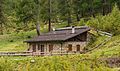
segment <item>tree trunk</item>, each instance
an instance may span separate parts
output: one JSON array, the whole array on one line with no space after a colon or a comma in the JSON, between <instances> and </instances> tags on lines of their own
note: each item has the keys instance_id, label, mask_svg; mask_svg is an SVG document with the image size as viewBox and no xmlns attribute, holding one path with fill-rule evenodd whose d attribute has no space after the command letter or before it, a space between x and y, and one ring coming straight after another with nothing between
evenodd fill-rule
<instances>
[{"instance_id":1,"label":"tree trunk","mask_svg":"<svg viewBox=\"0 0 120 71\"><path fill-rule=\"evenodd\" d=\"M0 27L0 35L3 35L3 26L1 22Z\"/></svg>"},{"instance_id":2,"label":"tree trunk","mask_svg":"<svg viewBox=\"0 0 120 71\"><path fill-rule=\"evenodd\" d=\"M85 17L84 16L84 11L82 9L81 14L81 18Z\"/></svg>"},{"instance_id":3,"label":"tree trunk","mask_svg":"<svg viewBox=\"0 0 120 71\"><path fill-rule=\"evenodd\" d=\"M37 4L36 9L36 15L37 13L36 18L35 24L36 22L35 26L36 24L36 30L38 37L40 34L40 9L41 11L40 6L40 1L39 0L35 0L36 6Z\"/></svg>"},{"instance_id":4,"label":"tree trunk","mask_svg":"<svg viewBox=\"0 0 120 71\"><path fill-rule=\"evenodd\" d=\"M70 27L71 22L72 24L71 14L72 13L68 12L68 25L66 26Z\"/></svg>"},{"instance_id":5,"label":"tree trunk","mask_svg":"<svg viewBox=\"0 0 120 71\"><path fill-rule=\"evenodd\" d=\"M91 5L92 3L90 10L91 15L95 18L95 12L93 2L93 0L90 1L92 2Z\"/></svg>"},{"instance_id":6,"label":"tree trunk","mask_svg":"<svg viewBox=\"0 0 120 71\"><path fill-rule=\"evenodd\" d=\"M49 18L49 23L48 26L50 32L51 30L51 18Z\"/></svg>"},{"instance_id":7,"label":"tree trunk","mask_svg":"<svg viewBox=\"0 0 120 71\"><path fill-rule=\"evenodd\" d=\"M36 29L38 37L40 34L40 25L38 21L36 24Z\"/></svg>"},{"instance_id":8,"label":"tree trunk","mask_svg":"<svg viewBox=\"0 0 120 71\"><path fill-rule=\"evenodd\" d=\"M3 29L4 17L3 12L3 8L2 4L4 0L0 0L0 34L3 35Z\"/></svg>"},{"instance_id":9,"label":"tree trunk","mask_svg":"<svg viewBox=\"0 0 120 71\"><path fill-rule=\"evenodd\" d=\"M106 15L106 0L102 0L103 4L102 12L103 16Z\"/></svg>"},{"instance_id":10,"label":"tree trunk","mask_svg":"<svg viewBox=\"0 0 120 71\"><path fill-rule=\"evenodd\" d=\"M94 9L92 8L90 8L90 15L95 18Z\"/></svg>"},{"instance_id":11,"label":"tree trunk","mask_svg":"<svg viewBox=\"0 0 120 71\"><path fill-rule=\"evenodd\" d=\"M110 3L109 6L109 14L112 10L112 7Z\"/></svg>"},{"instance_id":12,"label":"tree trunk","mask_svg":"<svg viewBox=\"0 0 120 71\"><path fill-rule=\"evenodd\" d=\"M77 21L80 21L80 18L78 13L77 12L76 17Z\"/></svg>"},{"instance_id":13,"label":"tree trunk","mask_svg":"<svg viewBox=\"0 0 120 71\"><path fill-rule=\"evenodd\" d=\"M104 17L105 14L105 9L103 5L103 8L102 13Z\"/></svg>"},{"instance_id":14,"label":"tree trunk","mask_svg":"<svg viewBox=\"0 0 120 71\"><path fill-rule=\"evenodd\" d=\"M70 27L70 25L72 22L70 14L68 17L68 25L66 26Z\"/></svg>"},{"instance_id":15,"label":"tree trunk","mask_svg":"<svg viewBox=\"0 0 120 71\"><path fill-rule=\"evenodd\" d=\"M48 31L51 31L51 0L49 0L49 20Z\"/></svg>"}]
</instances>

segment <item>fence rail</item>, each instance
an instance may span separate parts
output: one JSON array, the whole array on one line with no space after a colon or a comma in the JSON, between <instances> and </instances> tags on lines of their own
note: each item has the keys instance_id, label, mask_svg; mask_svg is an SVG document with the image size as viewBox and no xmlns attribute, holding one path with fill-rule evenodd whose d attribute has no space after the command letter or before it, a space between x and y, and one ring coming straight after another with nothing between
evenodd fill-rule
<instances>
[{"instance_id":1,"label":"fence rail","mask_svg":"<svg viewBox=\"0 0 120 71\"><path fill-rule=\"evenodd\" d=\"M47 56L60 55L69 55L80 54L82 52L31 52L27 51L25 52L0 52L0 56Z\"/></svg>"}]
</instances>

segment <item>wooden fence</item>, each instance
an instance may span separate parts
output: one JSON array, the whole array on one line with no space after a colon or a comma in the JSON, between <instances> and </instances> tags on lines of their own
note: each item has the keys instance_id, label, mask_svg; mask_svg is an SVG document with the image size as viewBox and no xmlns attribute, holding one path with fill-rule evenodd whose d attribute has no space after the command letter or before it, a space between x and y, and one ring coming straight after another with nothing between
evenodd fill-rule
<instances>
[{"instance_id":1,"label":"wooden fence","mask_svg":"<svg viewBox=\"0 0 120 71\"><path fill-rule=\"evenodd\" d=\"M27 51L25 52L0 52L0 56L47 56L60 55L69 55L80 54L82 52L33 52Z\"/></svg>"}]
</instances>

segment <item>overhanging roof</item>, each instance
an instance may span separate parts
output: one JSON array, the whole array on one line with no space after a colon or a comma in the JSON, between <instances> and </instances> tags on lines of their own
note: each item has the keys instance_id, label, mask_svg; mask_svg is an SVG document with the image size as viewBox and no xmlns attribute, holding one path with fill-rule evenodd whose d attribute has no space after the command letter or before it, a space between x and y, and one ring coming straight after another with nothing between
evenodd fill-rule
<instances>
[{"instance_id":1,"label":"overhanging roof","mask_svg":"<svg viewBox=\"0 0 120 71\"><path fill-rule=\"evenodd\" d=\"M34 42L45 42L58 41L64 41L71 38L81 34L90 30L90 29L91 28L87 27L83 26L85 27L75 27L75 33L72 33L72 28L70 27L59 29L55 29L57 30L46 33L42 34L39 36L37 36L29 40L25 41L25 42L29 43Z\"/></svg>"}]
</instances>

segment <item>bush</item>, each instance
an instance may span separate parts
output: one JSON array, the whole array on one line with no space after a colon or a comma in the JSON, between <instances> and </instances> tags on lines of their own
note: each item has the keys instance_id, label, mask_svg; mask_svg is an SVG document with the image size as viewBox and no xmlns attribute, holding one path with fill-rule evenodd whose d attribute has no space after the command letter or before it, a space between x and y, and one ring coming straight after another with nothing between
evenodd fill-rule
<instances>
[{"instance_id":1,"label":"bush","mask_svg":"<svg viewBox=\"0 0 120 71\"><path fill-rule=\"evenodd\" d=\"M87 21L87 25L92 27L98 30L100 30L104 31L109 32L116 35L116 34L120 34L120 12L116 4L115 6L110 14L109 14L105 16L98 16L95 18L91 18L91 20Z\"/></svg>"}]
</instances>

